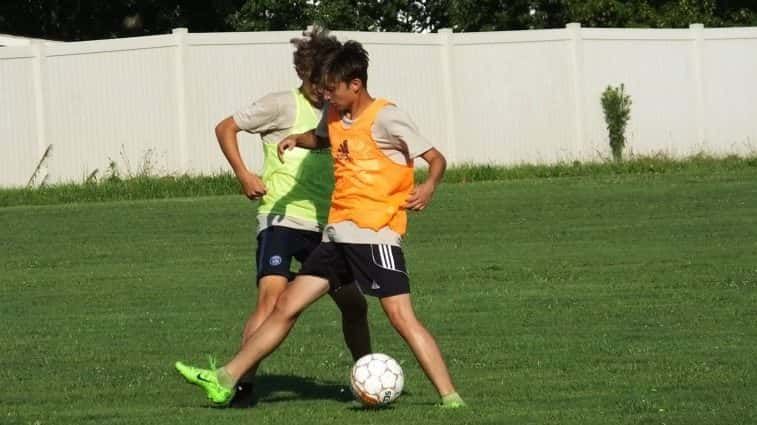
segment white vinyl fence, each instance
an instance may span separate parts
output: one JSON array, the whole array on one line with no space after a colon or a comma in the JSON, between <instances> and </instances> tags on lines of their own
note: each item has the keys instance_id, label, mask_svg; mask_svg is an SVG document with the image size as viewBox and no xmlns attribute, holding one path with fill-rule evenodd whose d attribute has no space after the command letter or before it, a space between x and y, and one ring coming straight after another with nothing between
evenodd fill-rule
<instances>
[{"instance_id":1,"label":"white vinyl fence","mask_svg":"<svg viewBox=\"0 0 757 425\"><path fill-rule=\"evenodd\" d=\"M444 30L437 34L335 32L341 40L354 39L363 43L371 56L369 84L371 94L388 98L409 111L422 131L453 162L512 164L602 159L610 156L600 97L606 86L624 84L633 101L627 147L634 154L664 153L677 157L703 152L714 155L757 153L757 28L706 29L696 24L687 29L588 29L572 23L564 29L457 34ZM113 161L122 174L215 173L228 169L213 134L214 124L257 97L296 86L289 41L298 32L224 33L204 34L178 29L169 35L70 43L18 42L0 49L0 186L25 186L50 146L38 176L50 182L81 181L91 174L104 175ZM261 152L257 136L243 135L241 144L248 164L259 170Z\"/></svg>"}]
</instances>

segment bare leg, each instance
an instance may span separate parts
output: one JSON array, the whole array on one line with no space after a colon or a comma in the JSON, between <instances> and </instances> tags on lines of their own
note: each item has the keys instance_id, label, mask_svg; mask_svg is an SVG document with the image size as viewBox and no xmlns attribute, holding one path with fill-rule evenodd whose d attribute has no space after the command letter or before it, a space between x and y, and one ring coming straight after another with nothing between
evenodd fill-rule
<instances>
[{"instance_id":1,"label":"bare leg","mask_svg":"<svg viewBox=\"0 0 757 425\"><path fill-rule=\"evenodd\" d=\"M367 302L355 283L350 285L346 285L330 295L341 311L342 317L342 329L345 341L349 349L354 360L371 353L371 348L370 333L367 316Z\"/></svg>"},{"instance_id":2,"label":"bare leg","mask_svg":"<svg viewBox=\"0 0 757 425\"><path fill-rule=\"evenodd\" d=\"M427 376L442 397L455 392L449 372L440 350L434 338L416 317L411 302L409 293L380 299L381 304L391 323L409 346Z\"/></svg>"},{"instance_id":3,"label":"bare leg","mask_svg":"<svg viewBox=\"0 0 757 425\"><path fill-rule=\"evenodd\" d=\"M277 300L287 287L288 281L287 277L276 275L268 275L260 278L258 285L258 294L256 307L247 320L243 333L241 346L243 346L245 342L251 335L265 320L270 315L273 310Z\"/></svg>"},{"instance_id":4,"label":"bare leg","mask_svg":"<svg viewBox=\"0 0 757 425\"><path fill-rule=\"evenodd\" d=\"M260 278L258 285L258 294L256 307L247 320L243 333L240 349L250 337L273 311L279 297L287 287L288 282L288 278L280 275L268 275ZM251 380L257 372L258 364L255 364L245 375L245 380Z\"/></svg>"},{"instance_id":5,"label":"bare leg","mask_svg":"<svg viewBox=\"0 0 757 425\"><path fill-rule=\"evenodd\" d=\"M312 303L328 292L329 285L327 280L319 277L300 275L294 281L279 297L274 309L265 321L251 334L235 357L223 367L233 380L237 381L249 370L277 348L284 340L293 326L300 313Z\"/></svg>"}]
</instances>

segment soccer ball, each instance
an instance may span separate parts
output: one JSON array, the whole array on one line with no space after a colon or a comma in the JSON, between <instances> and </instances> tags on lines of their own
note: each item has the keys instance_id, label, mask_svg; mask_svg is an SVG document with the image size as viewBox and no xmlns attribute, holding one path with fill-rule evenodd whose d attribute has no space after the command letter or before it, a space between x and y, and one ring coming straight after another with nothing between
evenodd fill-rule
<instances>
[{"instance_id":1,"label":"soccer ball","mask_svg":"<svg viewBox=\"0 0 757 425\"><path fill-rule=\"evenodd\" d=\"M377 407L389 404L400 395L404 384L404 374L398 362L386 354L375 353L362 356L354 365L351 372L351 389L356 398L364 405L370 407Z\"/></svg>"}]
</instances>

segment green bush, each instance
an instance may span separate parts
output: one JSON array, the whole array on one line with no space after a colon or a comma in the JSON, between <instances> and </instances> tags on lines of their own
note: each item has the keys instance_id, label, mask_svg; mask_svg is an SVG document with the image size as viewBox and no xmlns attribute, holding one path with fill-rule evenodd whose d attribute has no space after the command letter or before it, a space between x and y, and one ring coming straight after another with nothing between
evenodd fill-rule
<instances>
[{"instance_id":1,"label":"green bush","mask_svg":"<svg viewBox=\"0 0 757 425\"><path fill-rule=\"evenodd\" d=\"M626 142L625 131L627 123L630 118L631 97L624 93L624 85L622 84L618 87L608 86L603 93L601 98L601 102L609 135L610 146L612 151L613 159L617 162L622 161L622 153Z\"/></svg>"}]
</instances>

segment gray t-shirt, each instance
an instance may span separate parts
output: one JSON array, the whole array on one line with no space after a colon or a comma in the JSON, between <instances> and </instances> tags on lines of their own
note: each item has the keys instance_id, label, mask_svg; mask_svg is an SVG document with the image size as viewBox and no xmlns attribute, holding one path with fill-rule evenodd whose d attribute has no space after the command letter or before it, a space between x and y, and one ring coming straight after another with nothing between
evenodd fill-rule
<instances>
[{"instance_id":1,"label":"gray t-shirt","mask_svg":"<svg viewBox=\"0 0 757 425\"><path fill-rule=\"evenodd\" d=\"M295 99L292 91L281 91L266 95L261 98L256 100L240 109L233 114L233 120L240 129L255 134L261 134L261 136L273 136L280 135L280 137L273 137L274 140L280 140L287 136L289 131L294 124L296 118L297 108Z\"/></svg>"},{"instance_id":2,"label":"gray t-shirt","mask_svg":"<svg viewBox=\"0 0 757 425\"><path fill-rule=\"evenodd\" d=\"M371 129L372 137L385 155L397 163L404 165L433 148L432 144L418 132L417 126L406 112L395 105L389 104L379 111ZM401 246L401 236L386 226L378 231L359 227L349 220L326 225L323 240L340 243L379 244L387 244L397 246ZM324 112L316 132L319 137L328 138L328 103L324 107ZM348 129L354 121L342 116L342 125Z\"/></svg>"},{"instance_id":3,"label":"gray t-shirt","mask_svg":"<svg viewBox=\"0 0 757 425\"><path fill-rule=\"evenodd\" d=\"M431 143L420 134L417 127L408 113L395 105L390 104L379 110L371 130L372 136L383 153L398 164L406 164L411 160L421 155L433 147ZM328 126L327 113L329 105L327 102L324 106L324 112L316 130L316 135L328 139ZM344 127L349 128L354 121L343 116L342 121Z\"/></svg>"},{"instance_id":4,"label":"gray t-shirt","mask_svg":"<svg viewBox=\"0 0 757 425\"><path fill-rule=\"evenodd\" d=\"M255 134L259 134L272 140L279 141L288 136L295 123L297 112L297 105L293 92L289 90L269 94L236 111L232 117L237 126L242 130ZM322 228L318 223L291 217L283 216L279 214L257 214L258 232L262 231L271 226L281 226L294 229L321 232ZM313 108L315 112L320 116L322 109Z\"/></svg>"}]
</instances>

